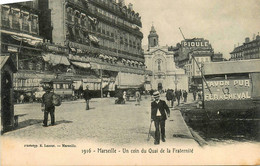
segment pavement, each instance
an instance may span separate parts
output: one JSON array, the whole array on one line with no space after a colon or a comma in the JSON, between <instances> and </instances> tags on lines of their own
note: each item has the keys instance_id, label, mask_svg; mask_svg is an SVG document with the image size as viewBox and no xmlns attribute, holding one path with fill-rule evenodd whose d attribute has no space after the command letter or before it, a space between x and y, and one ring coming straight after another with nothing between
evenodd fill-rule
<instances>
[{"instance_id":1,"label":"pavement","mask_svg":"<svg viewBox=\"0 0 260 166\"><path fill-rule=\"evenodd\" d=\"M42 127L43 114L39 103L25 104L21 104L15 105L15 113L19 118L19 122L18 126L15 130L5 133L2 137L11 138L18 138L38 140L44 139L53 140L90 140L100 144L123 146L144 145L153 146L154 124L152 124L151 138L148 142L148 133L150 125L150 95L146 98L142 96L141 106L135 106L135 101L130 101L123 105L114 105L115 98L102 98L92 99L90 102L90 110L85 110L85 100L80 100L67 102L63 102L61 106L56 107L55 114L56 126ZM166 142L161 142L160 146L181 146L185 145L189 147L199 147L199 145L186 124L178 108L175 105L175 109L171 109L171 115L166 122ZM187 102L192 102L189 98ZM49 120L48 124L50 124L50 116Z\"/></svg>"}]
</instances>

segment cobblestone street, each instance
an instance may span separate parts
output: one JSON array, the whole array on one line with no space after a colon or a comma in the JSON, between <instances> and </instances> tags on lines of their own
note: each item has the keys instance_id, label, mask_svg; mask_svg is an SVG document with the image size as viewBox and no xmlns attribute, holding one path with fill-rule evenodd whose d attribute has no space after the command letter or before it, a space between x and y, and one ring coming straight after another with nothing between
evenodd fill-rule
<instances>
[{"instance_id":1,"label":"cobblestone street","mask_svg":"<svg viewBox=\"0 0 260 166\"><path fill-rule=\"evenodd\" d=\"M42 126L43 114L39 103L15 105L15 115L19 115L19 124L17 129L13 131L4 134L5 137L26 138L34 139L65 140L78 140L85 139L105 144L120 145L124 145L153 144L153 140L152 136L149 142L147 140L150 121L150 95L146 100L144 96L140 106L135 106L135 101L130 101L123 105L114 105L115 98L92 99L90 102L90 110L85 110L85 101L81 100L69 102L63 102L60 107L56 107L55 116L57 125L45 127ZM171 109L171 117L166 122L166 137L167 141L164 145L173 143L188 142L197 146L197 144L193 139L179 111ZM173 135L181 135L187 139L178 140L181 138L174 138ZM154 133L154 125L152 125L152 133ZM50 124L50 116L49 120L48 124Z\"/></svg>"}]
</instances>

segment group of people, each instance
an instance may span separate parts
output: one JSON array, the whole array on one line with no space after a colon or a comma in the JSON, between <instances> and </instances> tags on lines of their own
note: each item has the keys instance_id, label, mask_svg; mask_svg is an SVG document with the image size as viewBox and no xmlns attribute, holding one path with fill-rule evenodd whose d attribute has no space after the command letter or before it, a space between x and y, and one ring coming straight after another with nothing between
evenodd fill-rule
<instances>
[{"instance_id":1,"label":"group of people","mask_svg":"<svg viewBox=\"0 0 260 166\"><path fill-rule=\"evenodd\" d=\"M180 103L180 101L183 97L183 101L186 102L187 102L187 100L188 94L186 90L180 91L182 90L177 90L175 91L171 89L168 89L166 92L166 99L168 102L168 106L172 108L173 106L174 108L174 100L175 102L177 98L178 105L177 103L178 107Z\"/></svg>"},{"instance_id":2,"label":"group of people","mask_svg":"<svg viewBox=\"0 0 260 166\"><path fill-rule=\"evenodd\" d=\"M166 142L165 135L165 122L168 116L169 118L170 116L170 110L168 106L165 101L160 99L160 93L157 91L155 91L152 96L154 101L151 102L151 123L154 122L155 130L155 137L154 144L156 145L160 144L160 140L162 140L162 142ZM51 119L51 125L55 125L55 116L54 114L55 110L55 106L53 103L53 98L54 92L52 92L52 88L50 87L45 87L45 92L42 98L42 110L44 114L43 126L45 127L49 126L47 124L48 120L48 116L50 113ZM177 100L179 100L181 91L176 91L175 94L173 90L169 90L166 92L166 96L167 100L171 102L171 106L172 106L176 96ZM88 88L88 86L86 86L86 88L83 92L83 96L86 101L86 110L89 110L89 101L91 98L91 93ZM136 99L136 105L140 104L141 95L139 91L135 91ZM186 96L184 92L182 97ZM123 95L125 94L124 92Z\"/></svg>"},{"instance_id":3,"label":"group of people","mask_svg":"<svg viewBox=\"0 0 260 166\"><path fill-rule=\"evenodd\" d=\"M198 95L198 100L202 100L202 94L203 96L202 91L198 91L194 90L193 93L193 98L195 102L197 98Z\"/></svg>"},{"instance_id":4,"label":"group of people","mask_svg":"<svg viewBox=\"0 0 260 166\"><path fill-rule=\"evenodd\" d=\"M45 92L42 97L42 104L41 106L44 113L43 127L47 127L48 125L48 116L50 113L51 121L51 125L54 126L55 124L55 116L54 112L55 112L54 97L54 92L52 92L52 88L51 86L48 86L44 87ZM92 96L90 91L89 90L87 85L86 88L83 92L83 98L85 99L86 103L86 110L88 110L90 109L89 104L89 102Z\"/></svg>"}]
</instances>

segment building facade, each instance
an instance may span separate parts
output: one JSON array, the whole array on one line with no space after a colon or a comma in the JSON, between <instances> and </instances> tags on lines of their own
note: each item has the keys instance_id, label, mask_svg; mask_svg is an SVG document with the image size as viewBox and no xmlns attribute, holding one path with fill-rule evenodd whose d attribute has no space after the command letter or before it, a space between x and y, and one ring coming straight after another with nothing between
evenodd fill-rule
<instances>
[{"instance_id":1,"label":"building facade","mask_svg":"<svg viewBox=\"0 0 260 166\"><path fill-rule=\"evenodd\" d=\"M149 91L151 89L155 90L164 91L168 89L172 89L174 90L178 89L187 90L188 88L188 79L186 74L185 76L185 71L182 69L177 69L175 66L174 60L174 56L172 52L168 51L168 46L159 46L159 45L158 41L159 37L155 30L154 26L152 26L151 29L150 33L148 37L148 49L145 53L145 63L147 67L147 71L148 70L152 71L152 74L149 79L150 81L148 85L146 85L146 87Z\"/></svg>"},{"instance_id":2,"label":"building facade","mask_svg":"<svg viewBox=\"0 0 260 166\"><path fill-rule=\"evenodd\" d=\"M174 52L174 59L176 66L185 70L185 72L188 76L189 85L189 89L193 89L193 88L202 90L201 73L201 68L203 63L207 62L211 62L213 57L214 57L214 51L209 41L202 38L194 38L192 39L186 39L177 44L176 47L170 47L169 50Z\"/></svg>"},{"instance_id":3,"label":"building facade","mask_svg":"<svg viewBox=\"0 0 260 166\"><path fill-rule=\"evenodd\" d=\"M39 87L41 80L45 77L53 76L49 72L47 65L48 65L42 58L42 51L43 37L40 36L39 31L39 18L40 12L38 8L38 1L27 2L2 5L0 5L1 15L1 23L0 27L1 41L1 56L9 56L15 63L18 72L14 74L13 81L15 94L14 97L16 101L21 93L28 93L28 95L31 95L31 91L35 88Z\"/></svg>"},{"instance_id":4,"label":"building facade","mask_svg":"<svg viewBox=\"0 0 260 166\"><path fill-rule=\"evenodd\" d=\"M251 42L249 37L245 38L245 42L241 45L234 48L234 50L230 53L231 57L230 60L238 60L255 59L260 59L260 38L259 34L258 34L255 39L254 38Z\"/></svg>"},{"instance_id":5,"label":"building facade","mask_svg":"<svg viewBox=\"0 0 260 166\"><path fill-rule=\"evenodd\" d=\"M16 92L15 98L19 98L21 93L31 96L33 92L40 88L43 80L50 79L69 79L73 81L73 88L77 90L82 86L89 85L90 90L99 91L114 92L116 88L139 88L145 83L145 69L143 52L141 46L143 35L140 30L142 26L141 17L133 9L133 5L129 4L127 8L123 0L117 2L114 0L35 0L30 2L1 5L1 55L10 55L18 68L18 72L14 74L14 88ZM136 80L131 82L125 80Z\"/></svg>"},{"instance_id":6,"label":"building facade","mask_svg":"<svg viewBox=\"0 0 260 166\"><path fill-rule=\"evenodd\" d=\"M133 5L129 4L127 8L122 0L118 2L114 0L61 0L39 0L43 4L41 10L46 11L51 8L51 12L46 12L44 17L50 18L51 21L49 25L50 26L42 25L43 33L49 38L45 38L52 42L63 46L69 48L69 60L72 61L72 71L75 71L73 77L80 85L80 80L84 80L85 83L90 85L92 91L107 87L111 90L115 90L115 87L119 88L136 87L141 86L144 82L144 72L145 74L144 58L141 46L143 35L140 29L142 27L141 18L133 9ZM131 83L125 82L125 78L136 80L137 81ZM48 32L50 28L52 31ZM103 83L101 82L101 75Z\"/></svg>"}]
</instances>

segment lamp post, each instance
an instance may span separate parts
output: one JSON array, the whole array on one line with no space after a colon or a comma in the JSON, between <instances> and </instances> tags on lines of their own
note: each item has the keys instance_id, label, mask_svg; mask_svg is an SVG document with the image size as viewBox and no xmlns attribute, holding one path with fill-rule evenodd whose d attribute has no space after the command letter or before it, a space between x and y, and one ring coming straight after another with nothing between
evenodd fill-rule
<instances>
[{"instance_id":1,"label":"lamp post","mask_svg":"<svg viewBox=\"0 0 260 166\"><path fill-rule=\"evenodd\" d=\"M177 91L178 80L177 77L176 70L175 73L175 82L174 80L175 86L175 91Z\"/></svg>"}]
</instances>

